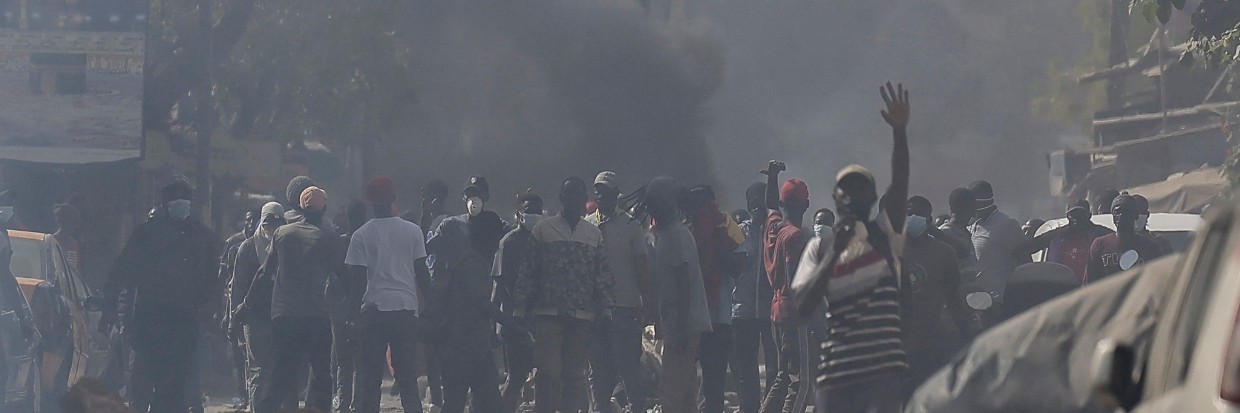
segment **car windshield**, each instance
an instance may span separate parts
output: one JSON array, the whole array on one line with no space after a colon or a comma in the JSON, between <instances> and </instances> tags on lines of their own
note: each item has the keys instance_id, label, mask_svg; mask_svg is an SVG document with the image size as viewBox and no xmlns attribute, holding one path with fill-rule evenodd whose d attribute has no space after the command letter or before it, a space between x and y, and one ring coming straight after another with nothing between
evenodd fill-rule
<instances>
[{"instance_id":1,"label":"car windshield","mask_svg":"<svg viewBox=\"0 0 1240 413\"><path fill-rule=\"evenodd\" d=\"M43 267L44 261L42 254L42 246L40 242L35 240L16 238L11 238L13 253L10 268L15 276L28 278L43 279L45 272Z\"/></svg>"}]
</instances>

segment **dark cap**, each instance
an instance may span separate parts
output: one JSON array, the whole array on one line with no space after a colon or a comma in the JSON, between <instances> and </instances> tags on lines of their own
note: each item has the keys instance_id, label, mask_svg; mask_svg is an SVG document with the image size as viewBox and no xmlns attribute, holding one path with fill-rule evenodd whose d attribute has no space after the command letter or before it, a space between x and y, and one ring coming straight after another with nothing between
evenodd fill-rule
<instances>
[{"instance_id":1,"label":"dark cap","mask_svg":"<svg viewBox=\"0 0 1240 413\"><path fill-rule=\"evenodd\" d=\"M489 201L489 183L485 177L476 175L470 177L464 191L466 197L478 196L484 201Z\"/></svg>"}]
</instances>

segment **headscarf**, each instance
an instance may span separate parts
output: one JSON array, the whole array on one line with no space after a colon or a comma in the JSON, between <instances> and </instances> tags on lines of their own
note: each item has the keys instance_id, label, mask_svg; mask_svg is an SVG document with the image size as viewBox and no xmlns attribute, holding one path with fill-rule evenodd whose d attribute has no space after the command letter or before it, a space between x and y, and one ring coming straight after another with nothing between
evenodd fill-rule
<instances>
[{"instance_id":1,"label":"headscarf","mask_svg":"<svg viewBox=\"0 0 1240 413\"><path fill-rule=\"evenodd\" d=\"M284 214L284 210L283 206L276 202L269 202L262 207L259 227L255 234L255 246L258 258L260 263L265 262L270 250L273 234L266 231L264 227L270 217L279 217Z\"/></svg>"}]
</instances>

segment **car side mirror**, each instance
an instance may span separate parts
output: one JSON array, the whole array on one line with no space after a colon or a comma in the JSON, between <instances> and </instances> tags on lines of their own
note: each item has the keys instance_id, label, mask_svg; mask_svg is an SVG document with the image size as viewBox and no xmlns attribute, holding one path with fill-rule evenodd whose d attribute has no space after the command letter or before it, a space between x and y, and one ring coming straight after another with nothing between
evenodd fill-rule
<instances>
[{"instance_id":1,"label":"car side mirror","mask_svg":"<svg viewBox=\"0 0 1240 413\"><path fill-rule=\"evenodd\" d=\"M92 296L85 299L83 303L83 307L85 311L92 312L97 312L102 311L104 306L103 299L97 296Z\"/></svg>"},{"instance_id":2,"label":"car side mirror","mask_svg":"<svg viewBox=\"0 0 1240 413\"><path fill-rule=\"evenodd\" d=\"M1132 347L1118 343L1111 339L1103 339L1097 344L1093 359L1091 383L1091 389L1095 398L1108 408L1128 410L1135 406L1140 397L1141 389L1139 384L1134 379L1134 373L1136 366L1136 356L1135 351Z\"/></svg>"}]
</instances>

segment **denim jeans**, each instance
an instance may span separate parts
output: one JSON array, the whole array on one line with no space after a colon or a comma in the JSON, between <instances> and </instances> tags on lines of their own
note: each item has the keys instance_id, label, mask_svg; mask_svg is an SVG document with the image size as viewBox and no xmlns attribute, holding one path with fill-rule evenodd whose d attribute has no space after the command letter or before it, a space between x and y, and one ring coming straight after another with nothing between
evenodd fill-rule
<instances>
[{"instance_id":1,"label":"denim jeans","mask_svg":"<svg viewBox=\"0 0 1240 413\"><path fill-rule=\"evenodd\" d=\"M649 386L642 370L641 360L643 327L638 319L638 309L618 307L613 310L613 318L609 320L598 320L594 321L590 365L590 384L593 397L591 409L595 412L607 413L612 411L611 401L614 390L621 381L632 411L643 412L648 408Z\"/></svg>"}]
</instances>

